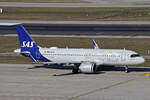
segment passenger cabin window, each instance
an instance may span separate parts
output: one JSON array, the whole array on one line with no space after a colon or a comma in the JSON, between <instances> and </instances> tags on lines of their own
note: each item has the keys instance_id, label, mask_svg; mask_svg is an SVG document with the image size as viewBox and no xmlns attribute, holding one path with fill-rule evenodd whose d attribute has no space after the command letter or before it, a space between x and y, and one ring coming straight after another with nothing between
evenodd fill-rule
<instances>
[{"instance_id":1,"label":"passenger cabin window","mask_svg":"<svg viewBox=\"0 0 150 100\"><path fill-rule=\"evenodd\" d=\"M137 54L133 54L131 55L132 59L134 57L139 57L141 55Z\"/></svg>"}]
</instances>

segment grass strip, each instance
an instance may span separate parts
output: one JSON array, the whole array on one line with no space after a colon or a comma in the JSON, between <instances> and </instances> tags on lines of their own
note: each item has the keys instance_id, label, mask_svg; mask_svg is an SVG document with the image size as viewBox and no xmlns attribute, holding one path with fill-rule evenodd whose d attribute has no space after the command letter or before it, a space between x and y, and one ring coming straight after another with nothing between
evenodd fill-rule
<instances>
[{"instance_id":1,"label":"grass strip","mask_svg":"<svg viewBox=\"0 0 150 100\"><path fill-rule=\"evenodd\" d=\"M31 64L32 62L33 61L29 59L29 58L21 56L0 56L0 63L14 64Z\"/></svg>"},{"instance_id":2,"label":"grass strip","mask_svg":"<svg viewBox=\"0 0 150 100\"><path fill-rule=\"evenodd\" d=\"M21 20L53 20L64 21L62 20L69 21L149 21L150 19L150 7L137 7L119 8L120 7L114 8L105 7L103 8L50 8L44 7L46 8L22 7L1 7L5 11L1 14L0 15L0 19L11 20L16 20L14 19Z\"/></svg>"},{"instance_id":3,"label":"grass strip","mask_svg":"<svg viewBox=\"0 0 150 100\"><path fill-rule=\"evenodd\" d=\"M95 41L99 44L100 48L109 49L127 49L135 51L141 54L142 55L148 55L148 50L150 50L150 39L134 38L96 38ZM43 37L37 38L39 37L33 37L33 38L37 43L39 45L42 47L49 47L56 46L62 48L68 47L71 48L93 48L93 43L92 45L91 39L87 38L76 38L56 37ZM18 37L0 37L0 53L11 52L15 49L17 48L21 48L19 46L19 42Z\"/></svg>"}]
</instances>

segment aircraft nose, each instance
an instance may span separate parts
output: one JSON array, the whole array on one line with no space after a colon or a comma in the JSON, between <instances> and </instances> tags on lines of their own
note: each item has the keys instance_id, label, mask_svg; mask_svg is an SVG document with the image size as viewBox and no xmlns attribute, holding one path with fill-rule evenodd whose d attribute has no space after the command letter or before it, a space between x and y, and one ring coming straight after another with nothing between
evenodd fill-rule
<instances>
[{"instance_id":1,"label":"aircraft nose","mask_svg":"<svg viewBox=\"0 0 150 100\"><path fill-rule=\"evenodd\" d=\"M141 57L140 60L141 64L145 62L145 58L143 57Z\"/></svg>"}]
</instances>

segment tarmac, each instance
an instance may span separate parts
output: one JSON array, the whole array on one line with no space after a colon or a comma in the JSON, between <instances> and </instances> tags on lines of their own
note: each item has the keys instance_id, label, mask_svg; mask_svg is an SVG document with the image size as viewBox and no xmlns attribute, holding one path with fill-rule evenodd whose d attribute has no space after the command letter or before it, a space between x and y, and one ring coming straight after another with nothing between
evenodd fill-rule
<instances>
[{"instance_id":1,"label":"tarmac","mask_svg":"<svg viewBox=\"0 0 150 100\"><path fill-rule=\"evenodd\" d=\"M0 20L0 35L7 36L11 36L15 34L16 34L16 30L15 26L6 26L6 23L10 23L8 24L10 25L14 23L23 23L24 27L29 31L31 35L35 35L38 36L42 35L45 37L67 37L91 37L98 38L102 37L103 38L107 38L111 37L118 38L122 37L129 38L150 38L146 36L150 36L150 23L149 21L145 22L147 21L114 21L116 22L110 21L88 21L51 21L47 21L47 23L44 21L28 21L4 20L5 21Z\"/></svg>"},{"instance_id":2,"label":"tarmac","mask_svg":"<svg viewBox=\"0 0 150 100\"><path fill-rule=\"evenodd\" d=\"M105 68L98 73L96 74L81 74L83 73L75 74L71 74L71 66L69 67L66 66L64 67L53 65L49 66L45 66L37 64L0 64L0 100L149 100L150 87L149 85L150 81L150 77L146 76L144 76L145 73L149 73L150 72L150 68L146 68L138 67L140 68L131 67L130 69L130 73L124 73L123 68Z\"/></svg>"},{"instance_id":3,"label":"tarmac","mask_svg":"<svg viewBox=\"0 0 150 100\"><path fill-rule=\"evenodd\" d=\"M96 74L81 74L83 73L76 74L72 74L71 71L72 66L65 66L65 67L53 65L49 66L45 66L38 64L0 64L0 100L149 100L150 87L149 82L150 84L150 76L144 76L145 74L150 73L150 68L142 67L137 68L133 67L130 68L130 73L124 73L124 68L105 68ZM150 5L149 0L143 0L145 1L137 0L128 0L124 1L116 0L83 0L88 1L93 3L35 3L29 3L7 2L1 2L0 5L2 7L6 6L15 7L149 7ZM32 23L40 23L42 22L47 24L52 23L57 23L59 22L36 21L32 21ZM73 22L74 23L78 24L82 23L87 24L91 24L91 22ZM24 23L31 23L31 21L24 21ZM140 24L143 23L149 24L149 22L140 22ZM95 21L94 24L98 24L100 23ZM23 21L18 22L23 24ZM66 23L65 21L60 23ZM118 23L123 23L122 21ZM71 21L68 23L72 23ZM133 22L129 23L133 24ZM134 22L136 24L138 22ZM102 23L109 23L111 22Z\"/></svg>"}]
</instances>

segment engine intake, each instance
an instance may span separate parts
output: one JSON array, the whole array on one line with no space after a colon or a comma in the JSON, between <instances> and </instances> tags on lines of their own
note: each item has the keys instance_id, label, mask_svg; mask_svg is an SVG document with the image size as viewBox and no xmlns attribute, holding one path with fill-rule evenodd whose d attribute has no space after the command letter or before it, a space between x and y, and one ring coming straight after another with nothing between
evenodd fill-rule
<instances>
[{"instance_id":1,"label":"engine intake","mask_svg":"<svg viewBox=\"0 0 150 100\"><path fill-rule=\"evenodd\" d=\"M96 64L95 63L85 62L83 63L81 63L80 67L79 65L79 70L84 73L92 73L96 72Z\"/></svg>"}]
</instances>

